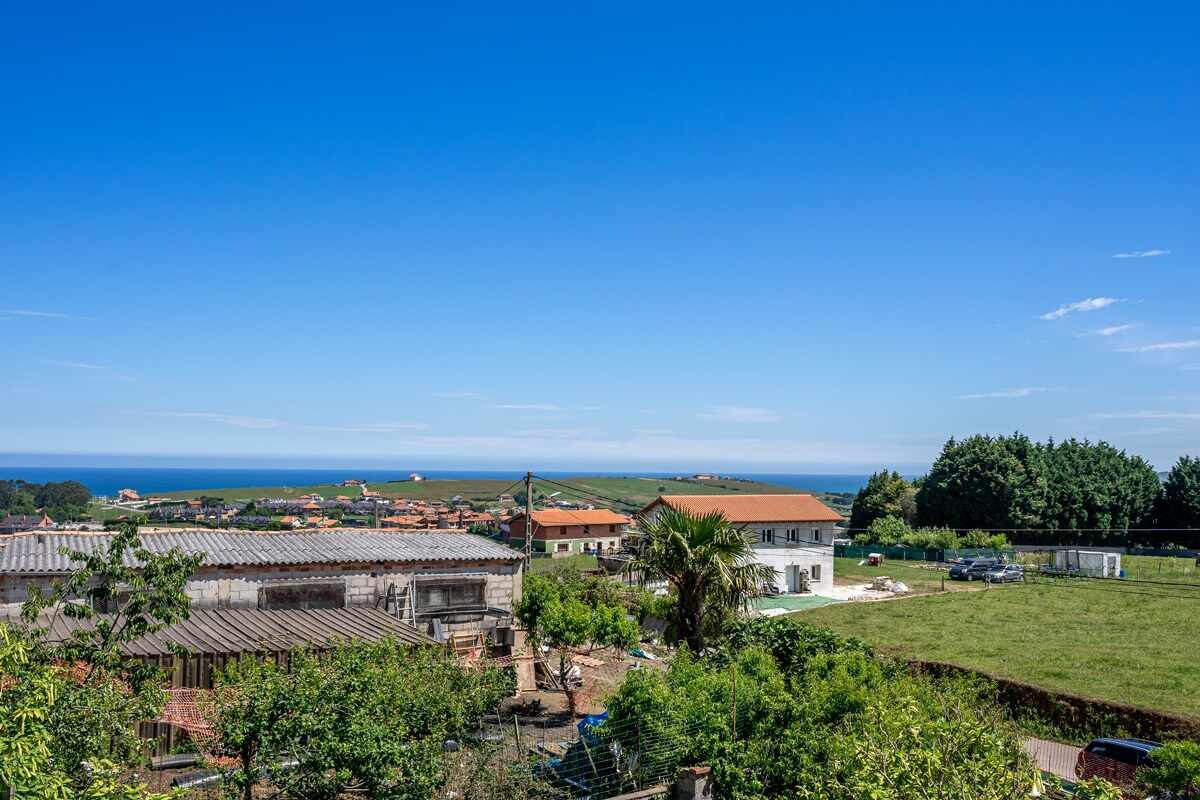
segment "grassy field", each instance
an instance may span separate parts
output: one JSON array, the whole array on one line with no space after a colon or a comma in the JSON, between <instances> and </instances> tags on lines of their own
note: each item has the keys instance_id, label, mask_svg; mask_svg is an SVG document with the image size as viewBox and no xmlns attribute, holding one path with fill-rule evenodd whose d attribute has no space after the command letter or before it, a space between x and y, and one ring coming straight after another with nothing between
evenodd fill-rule
<instances>
[{"instance_id":1,"label":"grassy field","mask_svg":"<svg viewBox=\"0 0 1200 800\"><path fill-rule=\"evenodd\" d=\"M610 498L621 502L612 504L626 510L639 509L661 494L721 494L738 492L751 493L795 493L801 490L764 483L736 481L677 481L655 478L627 477L581 477L562 481L581 491L575 493L549 483L539 481L534 485L545 494L561 490L564 499L586 499L586 495ZM391 498L437 500L459 496L474 502L494 502L499 493L517 491L512 481L490 480L428 480L416 482L404 480L369 484L369 488ZM240 487L198 488L184 491L160 493L160 496L182 499L196 497L201 494L223 498L230 501L255 499L261 497L292 497L313 492L330 499L338 495L357 496L359 487L317 485L294 487Z\"/></svg>"},{"instance_id":2,"label":"grassy field","mask_svg":"<svg viewBox=\"0 0 1200 800\"><path fill-rule=\"evenodd\" d=\"M1182 582L1196 584L1200 584L1200 569L1192 558L1164 556L1141 556L1121 555L1121 565L1128 580ZM1027 565L1032 566L1052 563L1052 555L1048 553L1029 553L1020 555L1018 560Z\"/></svg>"},{"instance_id":3,"label":"grassy field","mask_svg":"<svg viewBox=\"0 0 1200 800\"><path fill-rule=\"evenodd\" d=\"M957 591L983 588L981 583L949 580L945 570L929 567L916 566L912 563L888 561L881 567L859 566L859 558L835 558L834 574L836 584L843 585L869 583L874 577L882 575L905 582L915 595L941 591L943 587L948 591Z\"/></svg>"},{"instance_id":4,"label":"grassy field","mask_svg":"<svg viewBox=\"0 0 1200 800\"><path fill-rule=\"evenodd\" d=\"M985 591L959 591L876 603L847 603L801 612L797 618L861 638L885 652L902 657L949 662L1060 691L1200 717L1200 661L1196 654L1196 615L1200 610L1200 589L1175 589L1176 597L1146 596L1138 586L1082 583L1069 586L1034 583L991 588Z\"/></svg>"}]
</instances>

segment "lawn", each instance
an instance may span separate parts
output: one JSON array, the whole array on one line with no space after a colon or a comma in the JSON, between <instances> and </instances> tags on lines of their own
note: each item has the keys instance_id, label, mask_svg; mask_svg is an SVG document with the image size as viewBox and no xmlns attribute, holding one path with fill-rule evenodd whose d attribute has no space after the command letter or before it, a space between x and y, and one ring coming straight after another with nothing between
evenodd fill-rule
<instances>
[{"instance_id":1,"label":"lawn","mask_svg":"<svg viewBox=\"0 0 1200 800\"><path fill-rule=\"evenodd\" d=\"M916 562L886 561L883 566L875 567L859 564L860 558L834 558L834 580L837 585L844 585L870 583L874 577L882 575L904 582L914 594L926 594L943 590L952 591L982 588L981 584L973 582L951 581L947 576L947 571L930 565L922 566L914 566Z\"/></svg>"},{"instance_id":2,"label":"lawn","mask_svg":"<svg viewBox=\"0 0 1200 800\"><path fill-rule=\"evenodd\" d=\"M800 612L796 618L861 638L885 652L902 657L949 662L1073 694L1200 717L1200 660L1197 656L1196 615L1200 608L1200 589L1178 589L1179 597L1145 596L1137 586L1079 582L1071 585L1033 583L870 603L846 603Z\"/></svg>"}]
</instances>

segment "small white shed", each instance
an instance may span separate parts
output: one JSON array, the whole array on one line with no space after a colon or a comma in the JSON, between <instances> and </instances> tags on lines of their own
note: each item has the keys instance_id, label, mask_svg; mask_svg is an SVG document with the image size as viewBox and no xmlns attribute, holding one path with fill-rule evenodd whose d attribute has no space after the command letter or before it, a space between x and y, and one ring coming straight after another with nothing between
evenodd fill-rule
<instances>
[{"instance_id":1,"label":"small white shed","mask_svg":"<svg viewBox=\"0 0 1200 800\"><path fill-rule=\"evenodd\" d=\"M1055 567L1060 570L1077 573L1091 577L1106 577L1111 578L1120 577L1121 571L1120 554L1100 551L1091 551L1071 549L1055 551Z\"/></svg>"}]
</instances>

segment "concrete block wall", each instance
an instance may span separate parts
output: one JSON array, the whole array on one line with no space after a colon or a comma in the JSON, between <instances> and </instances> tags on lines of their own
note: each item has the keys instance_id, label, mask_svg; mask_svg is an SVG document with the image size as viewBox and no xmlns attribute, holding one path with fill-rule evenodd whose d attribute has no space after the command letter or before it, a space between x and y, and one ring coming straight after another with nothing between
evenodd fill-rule
<instances>
[{"instance_id":1,"label":"concrete block wall","mask_svg":"<svg viewBox=\"0 0 1200 800\"><path fill-rule=\"evenodd\" d=\"M455 574L481 574L486 576L485 599L489 606L511 612L520 594L522 582L522 567L520 563L486 562L423 562L404 564L359 564L333 565L202 567L186 584L185 591L195 608L215 609L220 608L253 609L258 607L260 587L311 582L327 583L335 581L344 583L347 606L373 606L377 597L385 594L389 584L394 582L398 589L407 586L412 576L445 574L447 580L452 581ZM35 585L48 592L52 586L53 576L0 575L0 607L8 614L19 613L21 604L27 599L28 585Z\"/></svg>"}]
</instances>

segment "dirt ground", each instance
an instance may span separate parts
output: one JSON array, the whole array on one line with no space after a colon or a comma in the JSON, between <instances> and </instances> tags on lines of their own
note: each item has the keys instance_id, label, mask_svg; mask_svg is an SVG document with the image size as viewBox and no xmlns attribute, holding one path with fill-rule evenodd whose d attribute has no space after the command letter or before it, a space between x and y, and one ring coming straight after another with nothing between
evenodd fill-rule
<instances>
[{"instance_id":1,"label":"dirt ground","mask_svg":"<svg viewBox=\"0 0 1200 800\"><path fill-rule=\"evenodd\" d=\"M544 754L557 754L578 737L577 721L585 715L603 713L605 698L613 692L631 669L646 669L665 670L669 651L665 648L642 645L643 649L657 656L657 660L645 660L625 653L622 659L610 648L580 651L581 660L576 662L582 674L582 685L577 694L576 716L572 718L569 713L567 699L563 691L549 687L539 679L539 690L523 692L504 702L498 712L498 719L489 718L485 724L497 738L514 736L513 717L517 720L522 740L532 737ZM591 663L591 658L602 663L598 665ZM547 654L556 663L554 654Z\"/></svg>"}]
</instances>

